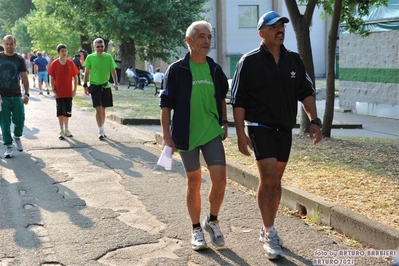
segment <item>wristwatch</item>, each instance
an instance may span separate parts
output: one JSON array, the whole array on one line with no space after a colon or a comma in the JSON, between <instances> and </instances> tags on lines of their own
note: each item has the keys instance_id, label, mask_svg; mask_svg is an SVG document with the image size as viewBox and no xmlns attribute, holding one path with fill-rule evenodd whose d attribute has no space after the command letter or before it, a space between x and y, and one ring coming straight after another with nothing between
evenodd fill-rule
<instances>
[{"instance_id":1,"label":"wristwatch","mask_svg":"<svg viewBox=\"0 0 399 266\"><path fill-rule=\"evenodd\" d=\"M321 128L322 127L322 123L320 119L319 118L315 118L311 120L310 123L313 124L317 125Z\"/></svg>"},{"instance_id":2,"label":"wristwatch","mask_svg":"<svg viewBox=\"0 0 399 266\"><path fill-rule=\"evenodd\" d=\"M29 98L30 97L29 93L25 93L23 94Z\"/></svg>"},{"instance_id":3,"label":"wristwatch","mask_svg":"<svg viewBox=\"0 0 399 266\"><path fill-rule=\"evenodd\" d=\"M85 84L84 82L83 87L86 88L88 87L86 82Z\"/></svg>"}]
</instances>

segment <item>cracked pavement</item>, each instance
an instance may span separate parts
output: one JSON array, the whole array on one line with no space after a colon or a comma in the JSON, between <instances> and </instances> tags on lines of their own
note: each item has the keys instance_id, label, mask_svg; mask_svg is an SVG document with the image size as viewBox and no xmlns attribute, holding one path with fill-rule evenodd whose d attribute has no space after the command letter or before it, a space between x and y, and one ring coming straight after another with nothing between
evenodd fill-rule
<instances>
[{"instance_id":1,"label":"cracked pavement","mask_svg":"<svg viewBox=\"0 0 399 266\"><path fill-rule=\"evenodd\" d=\"M285 259L271 262L266 259L262 246L258 240L258 231L261 224L255 198L229 183L220 215L221 228L226 238L226 249L217 249L210 245L209 236L205 235L210 248L202 252L191 251L191 225L185 203L185 174L178 156L174 156L172 172L155 165L162 150L156 146L153 133L144 131L132 126L125 126L106 120L105 130L108 137L105 141L98 141L94 113L74 107L69 127L74 136L63 141L58 139L58 121L55 114L55 100L50 96L37 94L36 89L31 89L30 103L26 107L26 124L23 138L24 152L14 151L14 158L0 160L0 265L214 265L313 265L315 250L334 251L352 249L342 240L305 224L302 220L279 213L276 222L276 226L285 243ZM202 188L202 219L208 213L207 194L211 183L205 170ZM354 257L354 265L390 265L385 258Z\"/></svg>"}]
</instances>

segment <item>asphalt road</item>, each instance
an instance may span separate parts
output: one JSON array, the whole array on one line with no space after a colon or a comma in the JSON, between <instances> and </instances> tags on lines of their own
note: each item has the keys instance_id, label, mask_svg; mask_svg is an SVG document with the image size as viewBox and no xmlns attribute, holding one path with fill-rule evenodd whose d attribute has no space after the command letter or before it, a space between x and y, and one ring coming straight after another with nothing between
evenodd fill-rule
<instances>
[{"instance_id":1,"label":"asphalt road","mask_svg":"<svg viewBox=\"0 0 399 266\"><path fill-rule=\"evenodd\" d=\"M58 122L55 112L55 100L50 96L37 94L37 90L31 89L30 103L26 107L26 125L22 140L25 148L23 152L14 151L14 158L0 160L0 265L217 265L313 265L317 261L324 265L335 265L342 260L342 265L390 265L384 256L371 257L367 255L368 249L348 246L347 241L317 227L307 225L304 221L280 211L276 221L276 227L285 244L283 260L271 262L266 258L261 244L258 240L258 232L261 222L254 196L229 182L219 219L228 245L223 249L216 249L211 246L208 235L206 235L210 248L202 252L191 251L191 225L185 204L185 176L179 157L174 157L172 172L155 165L160 154L160 147L154 144L154 134L131 126L124 126L108 120L105 125L106 141L98 141L94 113L74 108L69 127L75 137L62 141L58 139ZM202 190L204 208L202 217L206 216L208 207L207 196L211 182L205 171ZM336 252L353 250L338 258Z\"/></svg>"}]
</instances>

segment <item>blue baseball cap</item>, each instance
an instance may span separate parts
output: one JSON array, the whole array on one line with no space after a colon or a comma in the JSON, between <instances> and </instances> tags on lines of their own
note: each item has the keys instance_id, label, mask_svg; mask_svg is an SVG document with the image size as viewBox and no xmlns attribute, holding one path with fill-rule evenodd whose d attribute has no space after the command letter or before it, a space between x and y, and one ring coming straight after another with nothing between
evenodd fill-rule
<instances>
[{"instance_id":1,"label":"blue baseball cap","mask_svg":"<svg viewBox=\"0 0 399 266\"><path fill-rule=\"evenodd\" d=\"M278 20L282 20L284 24L289 22L289 19L286 17L282 17L277 13L274 11L270 11L266 13L259 19L257 27L257 30L260 30L263 26L267 25L271 25L275 24Z\"/></svg>"}]
</instances>

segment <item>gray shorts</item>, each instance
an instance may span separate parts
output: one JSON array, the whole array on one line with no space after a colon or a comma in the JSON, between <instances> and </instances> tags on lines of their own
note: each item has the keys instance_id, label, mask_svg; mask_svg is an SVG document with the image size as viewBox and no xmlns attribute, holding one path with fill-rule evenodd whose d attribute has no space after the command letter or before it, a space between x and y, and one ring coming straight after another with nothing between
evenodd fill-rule
<instances>
[{"instance_id":1,"label":"gray shorts","mask_svg":"<svg viewBox=\"0 0 399 266\"><path fill-rule=\"evenodd\" d=\"M200 160L199 155L201 150L207 166L219 165L226 166L225 154L221 136L217 136L217 137L213 139L207 143L192 150L188 151L179 152L186 172L192 172L198 170L200 167Z\"/></svg>"}]
</instances>

